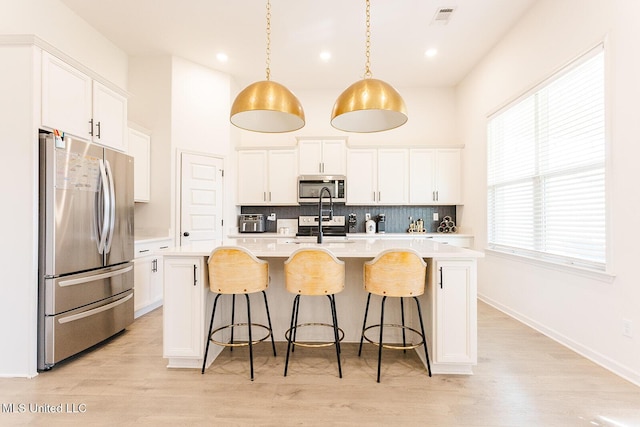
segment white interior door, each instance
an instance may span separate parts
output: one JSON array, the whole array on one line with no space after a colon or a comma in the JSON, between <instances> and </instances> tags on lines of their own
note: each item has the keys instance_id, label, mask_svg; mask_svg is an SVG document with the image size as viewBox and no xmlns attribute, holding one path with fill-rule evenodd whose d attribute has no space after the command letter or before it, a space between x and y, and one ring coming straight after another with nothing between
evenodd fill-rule
<instances>
[{"instance_id":1,"label":"white interior door","mask_svg":"<svg viewBox=\"0 0 640 427\"><path fill-rule=\"evenodd\" d=\"M222 239L223 211L223 159L209 156L186 153L181 153L181 190L180 245L201 241Z\"/></svg>"}]
</instances>

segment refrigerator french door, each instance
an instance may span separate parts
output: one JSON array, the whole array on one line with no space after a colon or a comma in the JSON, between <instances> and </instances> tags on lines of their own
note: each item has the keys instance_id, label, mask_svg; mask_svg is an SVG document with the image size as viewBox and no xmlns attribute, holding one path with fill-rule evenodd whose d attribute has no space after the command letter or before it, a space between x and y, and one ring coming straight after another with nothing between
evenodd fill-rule
<instances>
[{"instance_id":1,"label":"refrigerator french door","mask_svg":"<svg viewBox=\"0 0 640 427\"><path fill-rule=\"evenodd\" d=\"M134 247L133 224L133 160L130 156L92 144L68 138L63 139L50 134L40 134L39 223L38 350L38 369L47 370L59 362L104 340L124 329L133 322L133 267Z\"/></svg>"}]
</instances>

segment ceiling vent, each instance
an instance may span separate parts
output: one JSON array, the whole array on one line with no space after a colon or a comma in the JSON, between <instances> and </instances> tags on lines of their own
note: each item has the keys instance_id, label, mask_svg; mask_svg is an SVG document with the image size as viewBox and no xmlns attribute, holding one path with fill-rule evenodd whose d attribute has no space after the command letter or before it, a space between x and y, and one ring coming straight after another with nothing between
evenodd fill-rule
<instances>
[{"instance_id":1,"label":"ceiling vent","mask_svg":"<svg viewBox=\"0 0 640 427\"><path fill-rule=\"evenodd\" d=\"M455 10L455 7L440 7L436 12L431 22L432 25L444 25L448 24Z\"/></svg>"}]
</instances>

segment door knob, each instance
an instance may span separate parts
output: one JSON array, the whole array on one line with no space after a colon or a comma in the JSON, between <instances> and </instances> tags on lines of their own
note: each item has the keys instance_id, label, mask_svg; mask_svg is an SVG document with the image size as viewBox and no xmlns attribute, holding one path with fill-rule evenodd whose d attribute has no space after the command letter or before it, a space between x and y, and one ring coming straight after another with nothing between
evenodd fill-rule
<instances>
[{"instance_id":1,"label":"door knob","mask_svg":"<svg viewBox=\"0 0 640 427\"><path fill-rule=\"evenodd\" d=\"M185 232L184 231L183 236L187 237L191 234L189 232Z\"/></svg>"}]
</instances>

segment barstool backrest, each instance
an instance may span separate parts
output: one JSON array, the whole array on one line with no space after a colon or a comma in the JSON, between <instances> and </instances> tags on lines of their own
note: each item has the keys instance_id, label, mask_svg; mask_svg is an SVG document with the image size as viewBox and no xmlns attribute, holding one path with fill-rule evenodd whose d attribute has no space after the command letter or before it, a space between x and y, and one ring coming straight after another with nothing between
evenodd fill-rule
<instances>
[{"instance_id":1,"label":"barstool backrest","mask_svg":"<svg viewBox=\"0 0 640 427\"><path fill-rule=\"evenodd\" d=\"M307 295L329 295L341 292L344 288L345 284L345 266L344 262L338 259L330 252L324 248L312 249L302 248L294 252L284 263L285 279L286 290L294 294Z\"/></svg>"},{"instance_id":2,"label":"barstool backrest","mask_svg":"<svg viewBox=\"0 0 640 427\"><path fill-rule=\"evenodd\" d=\"M379 254L372 260L364 263L364 284L365 290L376 295L396 297L412 297L424 294L426 275L426 269L427 265L417 252L409 249L392 249L384 251Z\"/></svg>"},{"instance_id":3,"label":"barstool backrest","mask_svg":"<svg viewBox=\"0 0 640 427\"><path fill-rule=\"evenodd\" d=\"M250 252L244 248L232 246L221 246L213 250L208 260L209 282L210 290L215 293L226 294L245 294L263 291L268 288L269 278L268 262L257 258Z\"/></svg>"}]
</instances>

